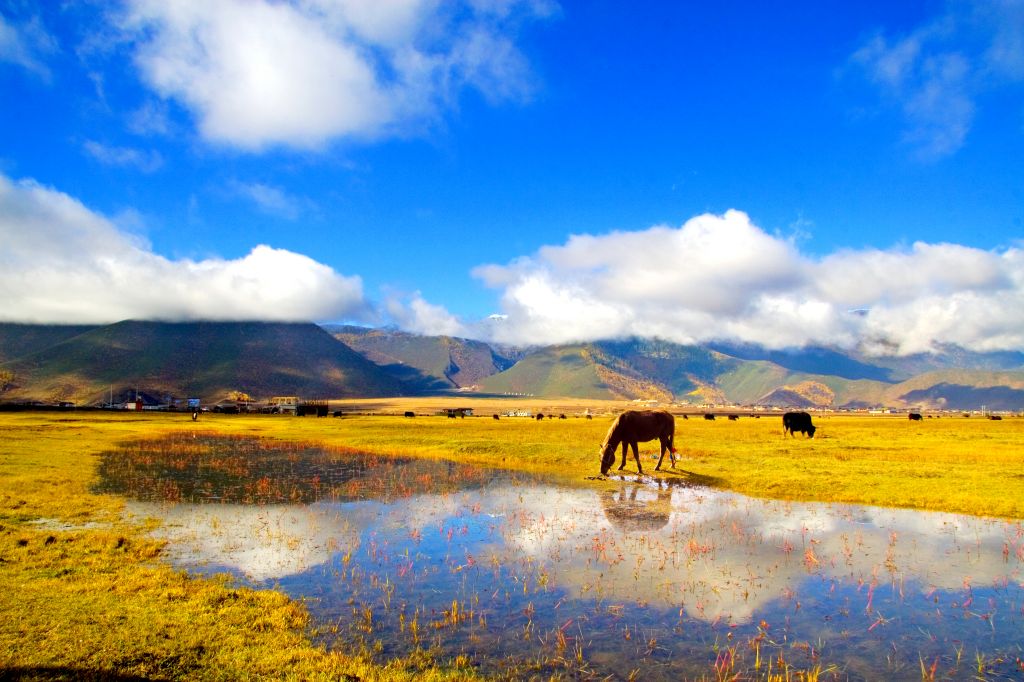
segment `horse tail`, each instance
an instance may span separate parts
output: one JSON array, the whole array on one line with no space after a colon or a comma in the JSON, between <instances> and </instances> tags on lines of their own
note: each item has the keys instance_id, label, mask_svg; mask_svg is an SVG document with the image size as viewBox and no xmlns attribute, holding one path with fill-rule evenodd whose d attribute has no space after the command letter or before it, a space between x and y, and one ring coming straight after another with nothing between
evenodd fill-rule
<instances>
[{"instance_id":1,"label":"horse tail","mask_svg":"<svg viewBox=\"0 0 1024 682\"><path fill-rule=\"evenodd\" d=\"M669 413L669 420L668 424L669 428L668 438L667 438L671 455L674 456L678 452L674 445L675 425L675 418Z\"/></svg>"}]
</instances>

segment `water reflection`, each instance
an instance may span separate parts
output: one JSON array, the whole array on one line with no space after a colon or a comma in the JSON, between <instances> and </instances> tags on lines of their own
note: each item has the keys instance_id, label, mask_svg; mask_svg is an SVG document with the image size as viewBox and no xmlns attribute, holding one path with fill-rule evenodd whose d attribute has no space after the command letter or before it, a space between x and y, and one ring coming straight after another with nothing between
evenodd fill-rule
<instances>
[{"instance_id":1,"label":"water reflection","mask_svg":"<svg viewBox=\"0 0 1024 682\"><path fill-rule=\"evenodd\" d=\"M485 671L516 675L626 676L638 670L644 680L817 671L847 679L920 679L934 663L938 678L970 679L982 668L991 678L1021 676L1024 546L1022 524L954 515L862 507L764 501L706 489L624 480L605 490L567 488L472 467L310 450L279 450L264 443L207 441L191 460L178 453L181 444L144 444L104 459L102 488L134 496L129 513L165 520L158 534L168 540L171 561L198 572L228 571L257 584L273 584L308 601L314 616L337 627L320 634L330 645L375 650L386 656L425 646L447 655L465 654ZM205 462L221 450L230 464Z\"/></svg>"}]
</instances>

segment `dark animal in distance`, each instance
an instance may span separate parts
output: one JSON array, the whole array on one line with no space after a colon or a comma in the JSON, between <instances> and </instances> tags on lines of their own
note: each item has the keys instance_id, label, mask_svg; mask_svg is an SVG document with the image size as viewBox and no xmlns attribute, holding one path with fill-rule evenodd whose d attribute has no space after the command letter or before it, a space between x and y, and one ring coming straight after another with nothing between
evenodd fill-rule
<instances>
[{"instance_id":1,"label":"dark animal in distance","mask_svg":"<svg viewBox=\"0 0 1024 682\"><path fill-rule=\"evenodd\" d=\"M412 411L405 411L404 413L404 417L410 418L415 417L415 413Z\"/></svg>"},{"instance_id":2,"label":"dark animal in distance","mask_svg":"<svg viewBox=\"0 0 1024 682\"><path fill-rule=\"evenodd\" d=\"M500 418L498 414L494 414L492 415L494 420L500 420Z\"/></svg>"},{"instance_id":3,"label":"dark animal in distance","mask_svg":"<svg viewBox=\"0 0 1024 682\"><path fill-rule=\"evenodd\" d=\"M540 421L544 419L545 417L546 416L542 413L538 413L536 416L536 420Z\"/></svg>"},{"instance_id":4,"label":"dark animal in distance","mask_svg":"<svg viewBox=\"0 0 1024 682\"><path fill-rule=\"evenodd\" d=\"M737 421L739 417L737 416L739 415L728 415L728 420L731 421Z\"/></svg>"},{"instance_id":5,"label":"dark animal in distance","mask_svg":"<svg viewBox=\"0 0 1024 682\"><path fill-rule=\"evenodd\" d=\"M704 415L704 419L707 420L715 420L715 415L711 413L705 413Z\"/></svg>"},{"instance_id":6,"label":"dark animal in distance","mask_svg":"<svg viewBox=\"0 0 1024 682\"><path fill-rule=\"evenodd\" d=\"M1002 417L998 415L989 415L988 419L989 418L991 420L1002 420Z\"/></svg>"},{"instance_id":7,"label":"dark animal in distance","mask_svg":"<svg viewBox=\"0 0 1024 682\"><path fill-rule=\"evenodd\" d=\"M628 451L631 447L638 469L638 473L643 474L637 443L658 439L660 443L660 456L655 470L659 470L666 452L670 455L671 465L675 469L675 456L674 439L675 421L673 415L666 411L640 411L630 410L619 415L612 424L600 449L601 459L601 474L605 475L614 463L616 449L621 443L622 451L622 460L618 470L625 468Z\"/></svg>"},{"instance_id":8,"label":"dark animal in distance","mask_svg":"<svg viewBox=\"0 0 1024 682\"><path fill-rule=\"evenodd\" d=\"M795 436L795 432L802 432L808 437L813 438L816 428L812 423L811 416L806 412L788 412L783 415L783 420L784 432L788 432L791 436Z\"/></svg>"},{"instance_id":9,"label":"dark animal in distance","mask_svg":"<svg viewBox=\"0 0 1024 682\"><path fill-rule=\"evenodd\" d=\"M918 413L909 413L908 415L908 419L912 421L921 421L922 419L922 415Z\"/></svg>"}]
</instances>

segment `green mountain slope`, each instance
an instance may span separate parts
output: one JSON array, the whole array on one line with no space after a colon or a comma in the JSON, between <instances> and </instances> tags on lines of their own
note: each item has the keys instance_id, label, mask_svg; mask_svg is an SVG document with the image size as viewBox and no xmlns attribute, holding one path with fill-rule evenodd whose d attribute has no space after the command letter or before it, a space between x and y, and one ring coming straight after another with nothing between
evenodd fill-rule
<instances>
[{"instance_id":1,"label":"green mountain slope","mask_svg":"<svg viewBox=\"0 0 1024 682\"><path fill-rule=\"evenodd\" d=\"M660 340L640 339L631 339L620 341L606 341L592 344L604 357L615 358L615 363L622 371L638 374L665 387L678 397L686 395L705 387L716 384L720 376L733 370L743 363L736 359L715 351L695 346L686 346Z\"/></svg>"},{"instance_id":2,"label":"green mountain slope","mask_svg":"<svg viewBox=\"0 0 1024 682\"><path fill-rule=\"evenodd\" d=\"M214 400L235 389L255 396L298 395L306 398L397 395L405 390L401 383L314 324L239 322L168 323L127 321L91 330L2 366L15 374L14 387L5 392L4 399L64 399L87 403L102 400L109 392L138 387L151 394Z\"/></svg>"},{"instance_id":3,"label":"green mountain slope","mask_svg":"<svg viewBox=\"0 0 1024 682\"><path fill-rule=\"evenodd\" d=\"M47 348L85 332L95 329L97 325L47 325L0 323L0 364L13 361L21 357Z\"/></svg>"},{"instance_id":4,"label":"green mountain slope","mask_svg":"<svg viewBox=\"0 0 1024 682\"><path fill-rule=\"evenodd\" d=\"M596 399L671 399L671 392L661 385L593 345L575 345L544 348L529 354L508 370L488 378L481 383L481 389L490 393L524 394L551 397L572 397Z\"/></svg>"}]
</instances>

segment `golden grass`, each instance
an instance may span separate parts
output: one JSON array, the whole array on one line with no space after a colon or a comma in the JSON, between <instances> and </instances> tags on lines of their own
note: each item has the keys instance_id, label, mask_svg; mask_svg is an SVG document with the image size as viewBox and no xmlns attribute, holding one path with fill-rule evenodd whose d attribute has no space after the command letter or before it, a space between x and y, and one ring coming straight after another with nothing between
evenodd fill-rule
<instances>
[{"instance_id":1,"label":"golden grass","mask_svg":"<svg viewBox=\"0 0 1024 682\"><path fill-rule=\"evenodd\" d=\"M161 678L244 679L459 679L472 678L470 670L428 659L396 661L385 667L324 651L308 641L306 610L277 593L239 588L221 580L189 578L156 561L161 547L146 537L145 529L121 523L119 498L91 493L99 454L126 440L194 430L322 443L384 453L449 458L568 477L588 485L601 485L597 450L612 417L579 418L576 402L536 404L531 410L567 414L569 419L490 418L500 406L468 400L446 400L446 404L475 405L480 416L461 419L421 416L411 419L387 414L341 418L204 415L196 425L186 415L89 413L0 413L0 671L72 678L113 673ZM835 416L814 418L819 428L816 439L784 437L778 416L734 421L677 420L677 446L682 456L678 470L656 474L776 498L862 503L1024 518L1024 419L940 418L914 422L896 418ZM346 403L344 410L402 412L404 407L421 411L422 402ZM653 475L655 443L641 446L645 471ZM620 406L588 404L595 414Z\"/></svg>"},{"instance_id":2,"label":"golden grass","mask_svg":"<svg viewBox=\"0 0 1024 682\"><path fill-rule=\"evenodd\" d=\"M303 606L276 592L239 588L222 579L195 579L156 561L161 546L146 537L145 530L119 522L120 500L90 493L99 453L126 439L146 437L193 427L187 417L101 414L63 415L21 413L0 415L0 673L20 679L107 679L116 676L136 676L157 679L444 680L473 679L472 672L435 664L429 657L396 661L384 666L322 650L311 643L306 632L308 616Z\"/></svg>"}]
</instances>

